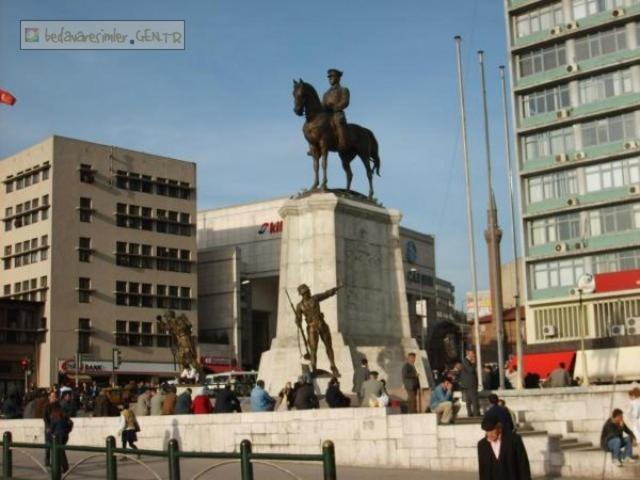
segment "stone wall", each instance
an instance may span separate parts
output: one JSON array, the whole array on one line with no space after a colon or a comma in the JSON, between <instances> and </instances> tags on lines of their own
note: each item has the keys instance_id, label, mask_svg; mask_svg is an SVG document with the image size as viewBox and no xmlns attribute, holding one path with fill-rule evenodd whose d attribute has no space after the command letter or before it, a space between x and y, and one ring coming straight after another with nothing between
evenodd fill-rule
<instances>
[{"instance_id":1,"label":"stone wall","mask_svg":"<svg viewBox=\"0 0 640 480\"><path fill-rule=\"evenodd\" d=\"M250 439L256 452L298 453L320 453L323 440L334 440L338 465L391 467L457 471L477 471L476 443L483 436L478 424L438 426L435 414L398 415L384 409L370 408L350 408L303 411L144 417L139 418L140 428L138 447L148 449L163 449L170 438L178 439L181 449L193 451L235 451L242 439ZM118 418L75 418L70 444L103 446L108 435L117 435ZM540 475L548 471L552 439L545 435L524 436L534 474ZM15 441L43 442L43 423L39 420L0 420L0 432L11 431Z\"/></svg>"}]
</instances>

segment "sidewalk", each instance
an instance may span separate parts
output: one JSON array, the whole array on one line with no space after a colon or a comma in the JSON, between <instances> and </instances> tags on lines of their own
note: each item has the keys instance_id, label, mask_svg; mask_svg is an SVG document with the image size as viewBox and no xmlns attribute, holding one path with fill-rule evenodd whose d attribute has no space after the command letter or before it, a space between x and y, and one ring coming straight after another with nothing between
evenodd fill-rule
<instances>
[{"instance_id":1,"label":"sidewalk","mask_svg":"<svg viewBox=\"0 0 640 480\"><path fill-rule=\"evenodd\" d=\"M363 468L337 466L338 480L360 480L364 479L387 480L439 480L446 476L447 480L477 480L477 473L463 472L433 472L422 470ZM303 480L322 480L322 469L319 464L278 462L268 464L255 464L254 469L255 480L282 480L293 477L281 470L287 470ZM139 464L136 460L118 461L118 480L143 480L156 478L154 473L163 479L168 479L167 460L158 458L144 457L140 460L146 465ZM66 478L70 479L105 479L105 461L100 457L88 458L90 455L73 452L69 456L69 462L71 466L84 458L88 459L80 465ZM28 458L19 452L14 452L14 479L45 479L49 477ZM189 479L212 465L225 462L194 459L181 459L181 478ZM222 478L226 480L241 480L239 463L235 462L214 469L202 476L202 480ZM36 458L42 462L42 453L36 453ZM565 479L569 480L584 480L582 479Z\"/></svg>"}]
</instances>

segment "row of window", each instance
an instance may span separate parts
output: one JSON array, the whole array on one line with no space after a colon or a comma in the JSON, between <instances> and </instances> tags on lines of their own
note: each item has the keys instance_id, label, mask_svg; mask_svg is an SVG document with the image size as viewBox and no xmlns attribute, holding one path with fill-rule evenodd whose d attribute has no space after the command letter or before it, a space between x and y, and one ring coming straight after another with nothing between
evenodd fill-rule
<instances>
[{"instance_id":1,"label":"row of window","mask_svg":"<svg viewBox=\"0 0 640 480\"><path fill-rule=\"evenodd\" d=\"M637 126L635 111L623 114L580 123L557 129L547 130L524 136L522 140L523 144L525 161L553 155L565 154L576 151L578 147L576 137L580 134L581 142L581 148L585 148L619 141L634 140L640 136Z\"/></svg>"},{"instance_id":2,"label":"row of window","mask_svg":"<svg viewBox=\"0 0 640 480\"><path fill-rule=\"evenodd\" d=\"M154 180L150 175L141 175L137 173L118 170L116 174L116 185L118 188L147 193L154 193L158 195L167 196L175 198L190 199L192 190L188 182L184 182L175 180L158 177Z\"/></svg>"},{"instance_id":3,"label":"row of window","mask_svg":"<svg viewBox=\"0 0 640 480\"><path fill-rule=\"evenodd\" d=\"M631 68L597 75L577 81L578 87L578 98L572 101L569 84L564 84L538 91L525 95L521 98L522 105L521 114L525 118L543 114L574 106L579 106L634 92Z\"/></svg>"},{"instance_id":4,"label":"row of window","mask_svg":"<svg viewBox=\"0 0 640 480\"><path fill-rule=\"evenodd\" d=\"M117 265L137 268L155 268L159 270L189 273L191 272L191 254L189 250L157 246L155 258L151 245L122 242L117 242L116 249L116 261Z\"/></svg>"},{"instance_id":5,"label":"row of window","mask_svg":"<svg viewBox=\"0 0 640 480\"><path fill-rule=\"evenodd\" d=\"M3 288L3 296L10 296L15 299L25 300L46 302L46 293L48 286L48 281L47 276L41 276L38 280L38 278L16 282L13 285L13 293L11 288L12 284L5 284Z\"/></svg>"},{"instance_id":6,"label":"row of window","mask_svg":"<svg viewBox=\"0 0 640 480\"><path fill-rule=\"evenodd\" d=\"M14 246L10 245L5 246L3 259L4 269L6 270L10 269L13 263L13 267L19 267L43 261L48 259L48 234L41 237L16 243Z\"/></svg>"},{"instance_id":7,"label":"row of window","mask_svg":"<svg viewBox=\"0 0 640 480\"><path fill-rule=\"evenodd\" d=\"M116 281L115 293L116 297L116 304L126 306L150 308L156 307L159 308L179 310L191 310L191 291L190 287L182 287L171 285L156 285L156 289L155 296L152 292L152 285L147 283Z\"/></svg>"},{"instance_id":8,"label":"row of window","mask_svg":"<svg viewBox=\"0 0 640 480\"><path fill-rule=\"evenodd\" d=\"M530 204L552 199L571 197L577 195L633 185L640 183L640 157L626 159L588 166L575 169L560 171L529 178L527 182L527 197Z\"/></svg>"},{"instance_id":9,"label":"row of window","mask_svg":"<svg viewBox=\"0 0 640 480\"><path fill-rule=\"evenodd\" d=\"M536 48L518 56L518 73L521 78L551 70L574 63L628 49L630 41L627 37L627 30L625 25L611 29L592 33L576 39L573 44L573 52L567 50L567 44L563 42L546 47ZM640 22L635 27L636 39L640 41Z\"/></svg>"},{"instance_id":10,"label":"row of window","mask_svg":"<svg viewBox=\"0 0 640 480\"><path fill-rule=\"evenodd\" d=\"M547 218L535 220L529 223L529 244L533 246L551 243L568 242L606 235L626 232L640 229L640 203L631 203L580 212L574 212Z\"/></svg>"},{"instance_id":11,"label":"row of window","mask_svg":"<svg viewBox=\"0 0 640 480\"><path fill-rule=\"evenodd\" d=\"M170 338L167 331L163 329L161 325L157 323L136 321L116 320L116 345L121 346L150 347L170 347Z\"/></svg>"},{"instance_id":12,"label":"row of window","mask_svg":"<svg viewBox=\"0 0 640 480\"><path fill-rule=\"evenodd\" d=\"M579 278L586 273L592 274L631 270L640 268L640 249L634 249L605 254L581 257L533 264L530 269L532 283L534 290L541 290L550 288L563 287L571 288L576 286Z\"/></svg>"},{"instance_id":13,"label":"row of window","mask_svg":"<svg viewBox=\"0 0 640 480\"><path fill-rule=\"evenodd\" d=\"M552 28L563 25L571 20L578 20L607 11L640 3L640 0L572 0L572 19L565 19L562 2L555 3L538 8L532 9L514 18L516 36L520 38L542 31L550 31Z\"/></svg>"},{"instance_id":14,"label":"row of window","mask_svg":"<svg viewBox=\"0 0 640 480\"><path fill-rule=\"evenodd\" d=\"M5 207L4 228L5 231L11 231L14 227L17 229L38 222L38 218L43 221L49 219L49 195L45 195L40 198L36 198L16 205L14 214L14 207Z\"/></svg>"},{"instance_id":15,"label":"row of window","mask_svg":"<svg viewBox=\"0 0 640 480\"><path fill-rule=\"evenodd\" d=\"M152 218L152 209L149 207L142 207L135 205L129 205L122 203L118 203L116 211L116 224L120 227L153 231L155 222L155 229L157 232L184 236L191 236L193 228L190 222L191 218L190 213L161 209L156 209L156 216Z\"/></svg>"},{"instance_id":16,"label":"row of window","mask_svg":"<svg viewBox=\"0 0 640 480\"><path fill-rule=\"evenodd\" d=\"M5 193L9 193L19 190L49 179L49 169L50 167L49 162L45 162L42 166L36 166L24 172L18 172L15 177L10 177L5 180Z\"/></svg>"}]
</instances>

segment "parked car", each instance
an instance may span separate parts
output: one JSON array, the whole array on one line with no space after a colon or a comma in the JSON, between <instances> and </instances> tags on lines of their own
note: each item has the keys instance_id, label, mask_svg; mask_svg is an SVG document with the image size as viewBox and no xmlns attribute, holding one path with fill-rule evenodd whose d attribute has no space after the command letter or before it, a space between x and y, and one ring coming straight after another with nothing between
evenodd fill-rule
<instances>
[{"instance_id":1,"label":"parked car","mask_svg":"<svg viewBox=\"0 0 640 480\"><path fill-rule=\"evenodd\" d=\"M206 375L204 383L207 390L213 394L216 390L223 389L227 383L231 384L232 389L236 395L240 397L245 396L249 396L251 391L256 384L258 372L256 371L231 371L222 373Z\"/></svg>"}]
</instances>

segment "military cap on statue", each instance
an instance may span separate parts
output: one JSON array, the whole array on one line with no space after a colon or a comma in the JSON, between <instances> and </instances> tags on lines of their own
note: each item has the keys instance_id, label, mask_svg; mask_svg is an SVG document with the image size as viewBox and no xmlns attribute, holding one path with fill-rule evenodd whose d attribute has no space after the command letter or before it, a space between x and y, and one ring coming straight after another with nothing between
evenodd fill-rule
<instances>
[{"instance_id":1,"label":"military cap on statue","mask_svg":"<svg viewBox=\"0 0 640 480\"><path fill-rule=\"evenodd\" d=\"M334 70L333 68L328 70L327 75L329 77L333 75L335 75L339 77L342 77L343 73L342 71L335 69Z\"/></svg>"}]
</instances>

